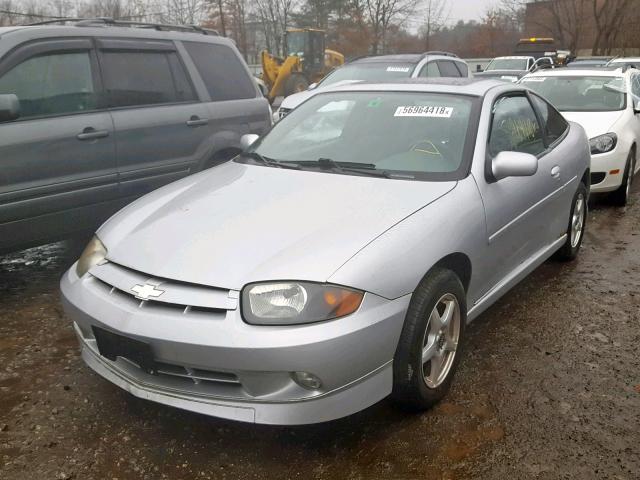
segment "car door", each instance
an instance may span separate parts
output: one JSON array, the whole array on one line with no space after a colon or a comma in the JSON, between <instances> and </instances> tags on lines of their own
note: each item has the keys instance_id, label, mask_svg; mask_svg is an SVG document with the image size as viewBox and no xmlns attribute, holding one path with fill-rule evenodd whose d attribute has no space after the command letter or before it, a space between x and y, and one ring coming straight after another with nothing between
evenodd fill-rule
<instances>
[{"instance_id":1,"label":"car door","mask_svg":"<svg viewBox=\"0 0 640 480\"><path fill-rule=\"evenodd\" d=\"M92 42L85 38L63 38L32 42L17 48L0 62L0 93L16 94L20 103L20 116L16 120L0 124L0 248L10 248L66 235L71 232L94 227L112 213L117 195L117 177L112 118L100 103L101 86L96 57Z\"/></svg>"},{"instance_id":2,"label":"car door","mask_svg":"<svg viewBox=\"0 0 640 480\"><path fill-rule=\"evenodd\" d=\"M486 216L488 251L487 264L491 266L489 286L493 286L550 243L549 221L558 215L557 203L552 200L561 189L561 180L555 176L556 159L546 154L547 149L539 119L526 93L518 92L499 97L493 105L486 154L485 172L481 172L476 180L483 200ZM490 173L493 159L502 151L512 151L532 154L538 156L538 168L535 175L523 177L509 177L495 181Z\"/></svg>"},{"instance_id":3,"label":"car door","mask_svg":"<svg viewBox=\"0 0 640 480\"><path fill-rule=\"evenodd\" d=\"M114 123L120 190L121 196L134 198L188 174L193 165L199 164L208 153L209 119L205 107L199 102L196 92L172 41L155 40L102 38L97 40L99 58L104 80L106 96Z\"/></svg>"}]
</instances>

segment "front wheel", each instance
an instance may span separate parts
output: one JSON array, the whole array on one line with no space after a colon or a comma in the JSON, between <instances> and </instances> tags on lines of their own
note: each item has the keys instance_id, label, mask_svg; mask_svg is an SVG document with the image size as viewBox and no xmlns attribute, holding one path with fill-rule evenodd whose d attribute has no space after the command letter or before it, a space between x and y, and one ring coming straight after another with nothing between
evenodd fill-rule
<instances>
[{"instance_id":1,"label":"front wheel","mask_svg":"<svg viewBox=\"0 0 640 480\"><path fill-rule=\"evenodd\" d=\"M581 182L574 196L571 208L567 233L567 238L564 244L558 251L555 256L558 260L565 261L569 261L576 258L582 244L587 217L588 208L587 201L588 196L586 186Z\"/></svg>"},{"instance_id":2,"label":"front wheel","mask_svg":"<svg viewBox=\"0 0 640 480\"><path fill-rule=\"evenodd\" d=\"M411 409L422 410L431 407L443 398L449 389L460 358L461 346L466 324L466 308L465 291L458 277L451 270L435 269L423 280L413 294L401 336L394 359L394 381L392 397L396 402Z\"/></svg>"},{"instance_id":3,"label":"front wheel","mask_svg":"<svg viewBox=\"0 0 640 480\"><path fill-rule=\"evenodd\" d=\"M636 164L635 153L633 149L629 154L628 160L627 160L621 186L611 194L611 199L614 205L621 206L626 206L629 202Z\"/></svg>"}]
</instances>

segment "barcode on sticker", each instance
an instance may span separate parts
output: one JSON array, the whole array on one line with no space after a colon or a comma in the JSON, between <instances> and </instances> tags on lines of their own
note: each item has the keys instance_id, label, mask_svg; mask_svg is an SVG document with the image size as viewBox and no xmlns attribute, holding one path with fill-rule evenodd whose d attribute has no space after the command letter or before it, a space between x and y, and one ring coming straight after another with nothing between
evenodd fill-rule
<instances>
[{"instance_id":1,"label":"barcode on sticker","mask_svg":"<svg viewBox=\"0 0 640 480\"><path fill-rule=\"evenodd\" d=\"M396 117L424 117L447 118L451 118L453 111L453 107L437 106L398 106L394 115Z\"/></svg>"},{"instance_id":2,"label":"barcode on sticker","mask_svg":"<svg viewBox=\"0 0 640 480\"><path fill-rule=\"evenodd\" d=\"M389 72L398 72L407 73L409 72L409 68L407 67L387 67L386 71Z\"/></svg>"}]
</instances>

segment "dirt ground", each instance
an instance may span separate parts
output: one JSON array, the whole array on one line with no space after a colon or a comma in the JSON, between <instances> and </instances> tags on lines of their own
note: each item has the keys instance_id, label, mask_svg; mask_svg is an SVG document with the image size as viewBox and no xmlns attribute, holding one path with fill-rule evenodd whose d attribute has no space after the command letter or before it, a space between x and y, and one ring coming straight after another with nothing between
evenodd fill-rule
<instances>
[{"instance_id":1,"label":"dirt ground","mask_svg":"<svg viewBox=\"0 0 640 480\"><path fill-rule=\"evenodd\" d=\"M333 479L640 479L640 200L633 206L622 210L597 202L589 217L588 231L580 258L572 264L546 263L470 326L463 359L453 389L444 403L424 414L408 414L397 410L388 400L352 417L321 425L287 428L248 425L210 418L138 400L92 373L80 360L71 325L62 312L58 296L58 280L71 256L63 243L0 257L0 479L15 479Z\"/></svg>"}]
</instances>

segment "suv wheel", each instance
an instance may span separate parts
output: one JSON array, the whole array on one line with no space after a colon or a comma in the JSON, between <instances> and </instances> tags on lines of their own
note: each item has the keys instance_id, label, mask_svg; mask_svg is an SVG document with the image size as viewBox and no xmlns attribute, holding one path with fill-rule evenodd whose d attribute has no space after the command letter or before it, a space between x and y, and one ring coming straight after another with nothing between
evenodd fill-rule
<instances>
[{"instance_id":1,"label":"suv wheel","mask_svg":"<svg viewBox=\"0 0 640 480\"><path fill-rule=\"evenodd\" d=\"M401 336L394 359L394 382L392 396L395 401L406 407L419 410L431 407L444 397L449 388L460 358L462 341L466 322L466 298L464 289L458 277L451 271L444 269L435 269L424 279L413 294Z\"/></svg>"}]
</instances>

